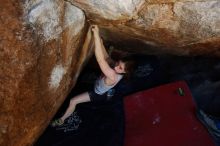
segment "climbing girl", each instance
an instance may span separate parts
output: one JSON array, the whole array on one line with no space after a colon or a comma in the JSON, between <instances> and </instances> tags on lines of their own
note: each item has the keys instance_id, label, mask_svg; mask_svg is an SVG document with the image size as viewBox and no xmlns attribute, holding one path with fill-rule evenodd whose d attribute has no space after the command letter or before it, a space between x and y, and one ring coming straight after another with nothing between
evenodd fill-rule
<instances>
[{"instance_id":1,"label":"climbing girl","mask_svg":"<svg viewBox=\"0 0 220 146\"><path fill-rule=\"evenodd\" d=\"M132 56L125 56L116 61L112 61L109 56L105 48L99 35L99 29L97 25L91 25L93 26L89 28L87 35L85 43L91 42L93 37L94 42L94 46L95 56L103 75L100 76L96 81L94 86L94 90L82 93L72 98L66 111L63 116L58 119L54 120L51 125L53 126L53 127L62 125L67 118L73 113L75 109L77 104L85 102L92 102L103 101L107 100L107 96L106 93L116 85L117 85L122 78L128 75L132 72L135 65L135 64L134 60Z\"/></svg>"}]
</instances>

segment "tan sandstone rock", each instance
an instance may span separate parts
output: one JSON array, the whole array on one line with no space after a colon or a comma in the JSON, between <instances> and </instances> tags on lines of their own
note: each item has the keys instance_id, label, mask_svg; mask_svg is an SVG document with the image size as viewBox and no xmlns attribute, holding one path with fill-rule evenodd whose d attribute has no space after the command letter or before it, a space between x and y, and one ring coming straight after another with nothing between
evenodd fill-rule
<instances>
[{"instance_id":1,"label":"tan sandstone rock","mask_svg":"<svg viewBox=\"0 0 220 146\"><path fill-rule=\"evenodd\" d=\"M0 66L0 107L0 146L23 146L32 145L49 123L51 119L60 106L71 89L74 85L85 60L89 53L88 50L81 50L83 40L86 30L85 17L83 12L79 9L67 2L56 0L31 0L21 1L1 0L0 9Z\"/></svg>"},{"instance_id":2,"label":"tan sandstone rock","mask_svg":"<svg viewBox=\"0 0 220 146\"><path fill-rule=\"evenodd\" d=\"M159 48L158 54L162 50L167 53L182 55L196 55L201 54L218 55L220 50L220 0L157 0L135 1L127 0L122 3L114 1L107 1L103 2L95 0L77 1L79 0L68 0L85 11L89 19L100 25L104 30L104 38L113 42L117 42L119 43L133 39L141 41L147 45L154 46L156 49ZM128 11L122 11L121 7L127 8L132 13L125 13ZM147 47L145 52L151 52ZM136 1L136 5L132 3ZM117 36L121 36L119 40ZM199 49L201 47L207 49Z\"/></svg>"}]
</instances>

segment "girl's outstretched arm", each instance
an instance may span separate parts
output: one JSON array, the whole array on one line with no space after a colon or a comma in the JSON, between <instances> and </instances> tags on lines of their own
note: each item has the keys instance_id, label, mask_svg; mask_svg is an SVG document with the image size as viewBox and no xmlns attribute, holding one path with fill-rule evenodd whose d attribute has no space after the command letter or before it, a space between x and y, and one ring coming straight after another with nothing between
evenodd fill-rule
<instances>
[{"instance_id":1,"label":"girl's outstretched arm","mask_svg":"<svg viewBox=\"0 0 220 146\"><path fill-rule=\"evenodd\" d=\"M103 44L102 43L101 39L99 35L99 30L97 25L93 25L92 28L91 27L93 33L95 45L95 55L98 63L101 69L101 70L105 76L114 82L115 80L116 82L116 72L112 69L108 63L105 53L107 54L106 50L105 49Z\"/></svg>"},{"instance_id":2,"label":"girl's outstretched arm","mask_svg":"<svg viewBox=\"0 0 220 146\"><path fill-rule=\"evenodd\" d=\"M105 47L103 43L103 40L100 38L101 41L102 51L104 54L104 56L106 60L110 59L109 54L107 52Z\"/></svg>"}]
</instances>

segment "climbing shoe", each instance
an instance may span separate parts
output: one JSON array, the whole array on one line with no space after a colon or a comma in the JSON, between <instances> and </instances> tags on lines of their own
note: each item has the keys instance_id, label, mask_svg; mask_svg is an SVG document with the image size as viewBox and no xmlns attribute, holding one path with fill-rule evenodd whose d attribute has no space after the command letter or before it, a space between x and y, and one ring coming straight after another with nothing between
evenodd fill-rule
<instances>
[{"instance_id":1,"label":"climbing shoe","mask_svg":"<svg viewBox=\"0 0 220 146\"><path fill-rule=\"evenodd\" d=\"M53 121L52 121L50 125L53 127L55 127L60 126L64 124L64 121L61 119L57 119Z\"/></svg>"}]
</instances>

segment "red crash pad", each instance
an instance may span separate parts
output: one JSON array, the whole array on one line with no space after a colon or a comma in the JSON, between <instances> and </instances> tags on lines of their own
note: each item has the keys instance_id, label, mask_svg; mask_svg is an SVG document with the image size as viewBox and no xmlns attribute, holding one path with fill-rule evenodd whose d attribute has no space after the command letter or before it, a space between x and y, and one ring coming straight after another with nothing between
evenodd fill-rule
<instances>
[{"instance_id":1,"label":"red crash pad","mask_svg":"<svg viewBox=\"0 0 220 146\"><path fill-rule=\"evenodd\" d=\"M177 82L161 86L134 94L129 96L125 98L126 129L125 136L125 146L214 146L213 142L210 136L207 131L199 121L196 117L195 112L195 106L189 89L184 81L179 81L181 82ZM184 95L181 94L181 91L184 91Z\"/></svg>"}]
</instances>

